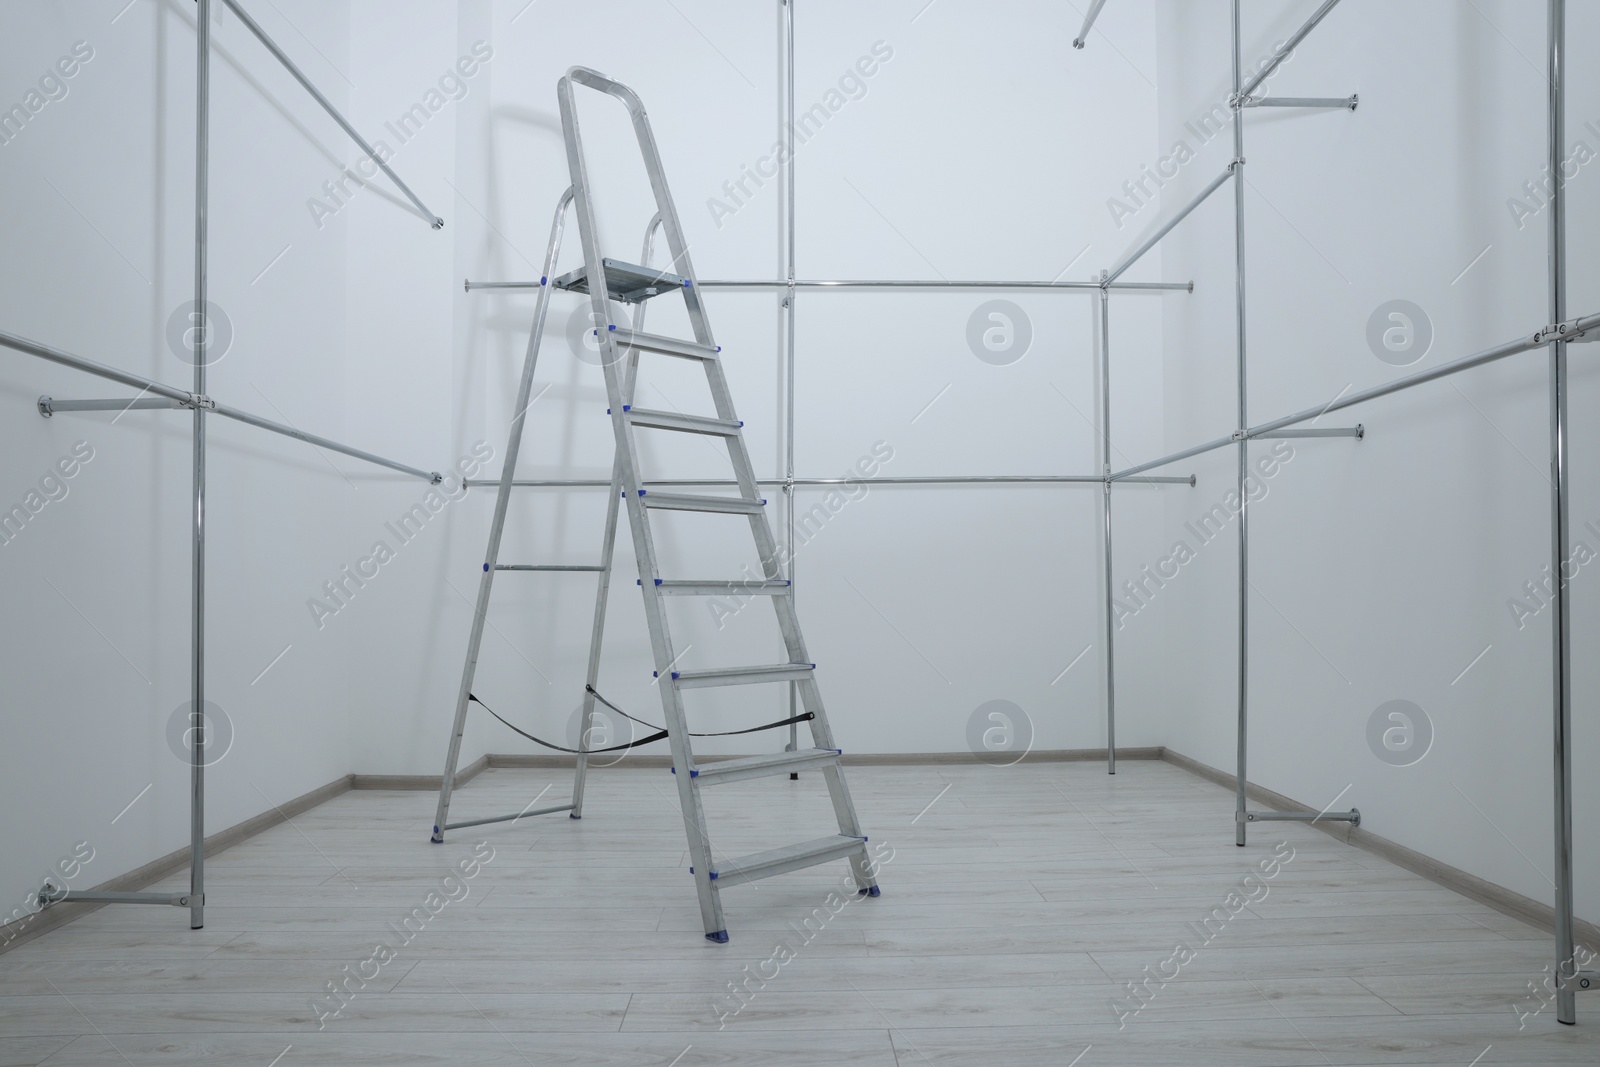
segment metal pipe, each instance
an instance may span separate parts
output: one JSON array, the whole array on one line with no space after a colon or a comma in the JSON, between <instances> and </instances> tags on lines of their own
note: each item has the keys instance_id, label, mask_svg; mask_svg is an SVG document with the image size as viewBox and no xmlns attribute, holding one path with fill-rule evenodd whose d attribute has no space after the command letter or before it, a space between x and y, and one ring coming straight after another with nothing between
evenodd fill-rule
<instances>
[{"instance_id":1,"label":"metal pipe","mask_svg":"<svg viewBox=\"0 0 1600 1067\"><path fill-rule=\"evenodd\" d=\"M48 418L57 412L84 411L122 411L138 409L179 409L190 406L181 401L162 397L121 399L58 400L49 396L41 396L37 403L40 416Z\"/></svg>"},{"instance_id":2,"label":"metal pipe","mask_svg":"<svg viewBox=\"0 0 1600 1067\"><path fill-rule=\"evenodd\" d=\"M58 350L16 335L0 332L0 345L122 384L142 389L177 402L175 406L210 410L218 415L300 440L333 451L421 478L434 484L442 480L440 473L424 471L338 442L260 417L212 400L202 394L187 391ZM94 401L51 401L54 410L73 410L65 406L70 403L98 403ZM196 382L203 384L204 366L196 366ZM203 329L195 332L197 343L203 343ZM159 406L141 402L137 406Z\"/></svg>"},{"instance_id":3,"label":"metal pipe","mask_svg":"<svg viewBox=\"0 0 1600 1067\"><path fill-rule=\"evenodd\" d=\"M444 227L444 220L429 210L406 184L388 165L373 148L239 4L236 0L222 0L265 47L321 106L414 205L435 230Z\"/></svg>"},{"instance_id":4,"label":"metal pipe","mask_svg":"<svg viewBox=\"0 0 1600 1067\"><path fill-rule=\"evenodd\" d=\"M1115 684L1112 486L1109 476L1111 471L1109 329L1109 293L1102 284L1100 296L1101 402L1101 438L1103 485L1103 561L1105 580L1105 615L1107 754L1107 774L1116 774L1115 751ZM1102 270L1101 283L1108 282L1108 273Z\"/></svg>"},{"instance_id":5,"label":"metal pipe","mask_svg":"<svg viewBox=\"0 0 1600 1067\"><path fill-rule=\"evenodd\" d=\"M975 484L1101 484L1106 479L1099 475L1017 476L933 476L875 477L868 479L836 478L758 479L758 486L779 487L791 484L798 487L814 487L840 485L952 485ZM610 483L600 479L516 479L510 484L520 488L608 488ZM667 479L642 482L645 487L732 487L739 483L729 479ZM1182 476L1129 477L1116 480L1137 484L1180 484L1192 487L1197 483L1194 475ZM499 486L499 480L467 479L464 484L470 488Z\"/></svg>"},{"instance_id":6,"label":"metal pipe","mask_svg":"<svg viewBox=\"0 0 1600 1067\"><path fill-rule=\"evenodd\" d=\"M1096 282L944 280L797 280L792 283L794 288L833 289L951 289L960 290L993 289L1021 290L1038 289L1091 293L1102 286ZM734 280L698 279L694 283L697 288L788 289L792 284L786 280ZM1120 282L1108 286L1113 290L1136 291L1172 291L1193 292L1194 282ZM464 284L465 291L539 289L542 283L536 281L476 282L467 279Z\"/></svg>"},{"instance_id":7,"label":"metal pipe","mask_svg":"<svg viewBox=\"0 0 1600 1067\"><path fill-rule=\"evenodd\" d=\"M512 822L528 817L565 811L572 811L574 807L573 803L511 814L449 823L442 828L448 830L505 822Z\"/></svg>"},{"instance_id":8,"label":"metal pipe","mask_svg":"<svg viewBox=\"0 0 1600 1067\"><path fill-rule=\"evenodd\" d=\"M1231 435L1188 448L1161 458L1131 467L1111 475L1111 481L1122 481L1146 471L1209 452L1234 443L1237 439L1236 435Z\"/></svg>"},{"instance_id":9,"label":"metal pipe","mask_svg":"<svg viewBox=\"0 0 1600 1067\"><path fill-rule=\"evenodd\" d=\"M51 888L40 892L38 899L41 905L50 905L67 902L84 903L101 903L146 904L185 907L191 906L189 894L166 892L129 892L85 890L81 891Z\"/></svg>"},{"instance_id":10,"label":"metal pipe","mask_svg":"<svg viewBox=\"0 0 1600 1067\"><path fill-rule=\"evenodd\" d=\"M784 476L792 488L795 473L796 302L796 251L795 108L795 33L793 0L784 0L785 32L785 101L786 119L784 137L788 153L785 165L786 291L784 299L786 344L784 358L786 385ZM786 570L792 591L795 577L795 542L796 510L793 489L785 491L787 537ZM788 715L791 719L797 714L799 697L797 682L791 680L787 686ZM786 751L799 751L798 723L790 722ZM798 772L791 772L790 780L798 780Z\"/></svg>"},{"instance_id":11,"label":"metal pipe","mask_svg":"<svg viewBox=\"0 0 1600 1067\"><path fill-rule=\"evenodd\" d=\"M1080 50L1084 48L1087 36L1101 10L1107 0L1093 0L1079 34L1072 42L1073 47Z\"/></svg>"},{"instance_id":12,"label":"metal pipe","mask_svg":"<svg viewBox=\"0 0 1600 1067\"><path fill-rule=\"evenodd\" d=\"M1237 472L1237 490L1240 503L1238 550L1238 599L1236 845L1246 845L1246 823L1237 817L1246 813L1246 776L1248 712L1248 495L1246 483L1248 472L1246 261L1244 218L1244 164L1243 111L1237 108L1232 110L1233 122L1236 278ZM1241 87L1242 67L1242 45L1240 0L1232 0L1232 73L1235 100L1247 94ZM1327 0L1325 10L1338 0Z\"/></svg>"},{"instance_id":13,"label":"metal pipe","mask_svg":"<svg viewBox=\"0 0 1600 1067\"><path fill-rule=\"evenodd\" d=\"M1236 78L1234 96L1236 100L1249 96L1262 82L1266 80L1298 45L1327 16L1340 0L1326 0L1321 6L1274 54L1259 72L1241 86ZM1239 47L1239 34L1235 32L1235 47L1237 52Z\"/></svg>"},{"instance_id":14,"label":"metal pipe","mask_svg":"<svg viewBox=\"0 0 1600 1067\"><path fill-rule=\"evenodd\" d=\"M330 451L337 452L425 480L431 484L437 484L442 481L442 475L436 471L426 471L361 450L335 441L257 416L221 403L214 403L213 410L217 415L296 439Z\"/></svg>"},{"instance_id":15,"label":"metal pipe","mask_svg":"<svg viewBox=\"0 0 1600 1067\"><path fill-rule=\"evenodd\" d=\"M1237 163L1230 163L1229 167L1201 192L1132 253L1124 257L1120 264L1109 272L1101 287L1110 285L1198 207L1227 180L1235 174Z\"/></svg>"},{"instance_id":16,"label":"metal pipe","mask_svg":"<svg viewBox=\"0 0 1600 1067\"><path fill-rule=\"evenodd\" d=\"M205 712L205 570L206 406L196 402L193 407L192 611L191 707L191 768L190 929L203 928L204 886ZM211 0L197 0L197 70L195 166L194 309L200 327L191 332L195 397L205 396L207 353L209 339L208 268L209 136Z\"/></svg>"},{"instance_id":17,"label":"metal pipe","mask_svg":"<svg viewBox=\"0 0 1600 1067\"><path fill-rule=\"evenodd\" d=\"M1246 821L1251 822L1278 821L1290 821L1314 823L1322 821L1360 823L1361 819L1359 809L1352 809L1347 812L1325 812L1317 813L1307 812L1251 811L1246 813Z\"/></svg>"},{"instance_id":18,"label":"metal pipe","mask_svg":"<svg viewBox=\"0 0 1600 1067\"><path fill-rule=\"evenodd\" d=\"M1353 94L1347 97L1318 98L1312 97L1249 97L1241 100L1240 107L1279 107L1321 109L1341 109L1356 110L1359 102L1359 95Z\"/></svg>"},{"instance_id":19,"label":"metal pipe","mask_svg":"<svg viewBox=\"0 0 1600 1067\"><path fill-rule=\"evenodd\" d=\"M1541 332L1476 353L1400 379L1341 397L1332 403L1309 409L1261 425L1249 431L1252 436L1258 436L1403 390L1549 344L1549 339ZM1574 333L1600 328L1600 313L1577 318Z\"/></svg>"},{"instance_id":20,"label":"metal pipe","mask_svg":"<svg viewBox=\"0 0 1600 1067\"><path fill-rule=\"evenodd\" d=\"M1249 430L1247 435L1253 438L1269 436L1279 430L1341 410L1534 349L1547 347L1552 342L1546 330L1410 375L1364 390L1342 396L1335 401L1261 424ZM1225 446L1238 440L1234 434L1126 469L1111 476L1117 481ZM1600 313L1572 319L1566 335L1600 330Z\"/></svg>"},{"instance_id":21,"label":"metal pipe","mask_svg":"<svg viewBox=\"0 0 1600 1067\"><path fill-rule=\"evenodd\" d=\"M1576 972L1574 937L1571 718L1571 630L1569 585L1564 569L1570 558L1568 432L1567 341L1558 336L1550 345L1551 555L1554 581L1552 650L1553 700L1555 945L1557 961L1557 1019L1568 1026L1576 1023L1575 988L1565 980ZM1566 320L1566 198L1563 172L1565 139L1565 0L1548 0L1548 157L1552 182L1549 223L1549 303L1552 324Z\"/></svg>"},{"instance_id":22,"label":"metal pipe","mask_svg":"<svg viewBox=\"0 0 1600 1067\"><path fill-rule=\"evenodd\" d=\"M0 331L0 345L55 363L180 402L182 406L191 406L194 396L190 392L137 375L12 334Z\"/></svg>"},{"instance_id":23,"label":"metal pipe","mask_svg":"<svg viewBox=\"0 0 1600 1067\"><path fill-rule=\"evenodd\" d=\"M1248 435L1252 440L1281 439L1336 438L1354 438L1359 440L1364 439L1364 426L1360 424L1353 427L1294 429L1257 433L1253 432Z\"/></svg>"}]
</instances>

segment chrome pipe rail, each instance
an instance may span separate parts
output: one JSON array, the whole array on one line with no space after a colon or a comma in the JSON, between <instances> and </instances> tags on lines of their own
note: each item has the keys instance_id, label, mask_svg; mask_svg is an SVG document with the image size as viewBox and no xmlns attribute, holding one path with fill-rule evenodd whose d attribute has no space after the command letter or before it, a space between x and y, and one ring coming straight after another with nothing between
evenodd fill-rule
<instances>
[{"instance_id":1,"label":"chrome pipe rail","mask_svg":"<svg viewBox=\"0 0 1600 1067\"><path fill-rule=\"evenodd\" d=\"M872 485L1099 484L1107 480L1101 475L1018 475L1009 476L880 476L869 478L822 478L758 479L757 484L764 487L819 487L841 485ZM611 482L601 479L515 479L509 484L521 488L609 488ZM674 479L643 482L646 487L733 487L738 483L728 479ZM1134 484L1165 484L1195 486L1196 476L1131 477L1121 480ZM470 488L493 487L500 484L498 479L468 479L463 483Z\"/></svg>"},{"instance_id":2,"label":"chrome pipe rail","mask_svg":"<svg viewBox=\"0 0 1600 1067\"><path fill-rule=\"evenodd\" d=\"M1229 163L1228 168L1162 226L1147 240L1107 273L1106 279L1098 287L1113 287L1117 279L1196 209L1230 178L1236 173L1238 163Z\"/></svg>"},{"instance_id":3,"label":"chrome pipe rail","mask_svg":"<svg viewBox=\"0 0 1600 1067\"><path fill-rule=\"evenodd\" d=\"M435 230L444 228L444 220L433 213L379 155L376 151L251 17L236 0L221 0L227 6L313 98L334 120L412 203Z\"/></svg>"},{"instance_id":4,"label":"chrome pipe rail","mask_svg":"<svg viewBox=\"0 0 1600 1067\"><path fill-rule=\"evenodd\" d=\"M443 479L439 472L423 470L258 416L216 401L200 393L193 393L11 334L0 331L0 345L65 366L151 393L172 403L135 397L128 401L104 400L59 401L44 397L39 400L40 414L48 418L52 411L87 410L110 410L126 407L173 407L209 412L425 480L436 485ZM204 381L197 373L197 385Z\"/></svg>"},{"instance_id":5,"label":"chrome pipe rail","mask_svg":"<svg viewBox=\"0 0 1600 1067\"><path fill-rule=\"evenodd\" d=\"M1025 280L795 280L738 280L705 279L694 281L697 288L767 289L871 289L980 290L984 289L1081 291L1089 294L1102 288L1102 283ZM1126 282L1109 285L1112 290L1135 291L1170 291L1193 292L1194 282ZM464 280L464 290L468 292L480 290L535 290L544 285L542 281L474 281Z\"/></svg>"},{"instance_id":6,"label":"chrome pipe rail","mask_svg":"<svg viewBox=\"0 0 1600 1067\"><path fill-rule=\"evenodd\" d=\"M1565 568L1571 559L1570 536L1568 337L1592 329L1581 320L1567 329L1567 230L1565 182L1562 177L1566 150L1566 89L1565 0L1548 0L1548 111L1547 156L1555 178L1550 196L1548 273L1550 318L1555 325L1539 335L1549 340L1549 387L1551 515L1550 544L1552 573L1557 577L1553 589L1552 675L1554 852L1553 861L1555 964L1557 1021L1571 1026L1576 1023L1575 985L1568 979L1576 977L1573 855L1572 689L1571 596Z\"/></svg>"},{"instance_id":7,"label":"chrome pipe rail","mask_svg":"<svg viewBox=\"0 0 1600 1067\"><path fill-rule=\"evenodd\" d=\"M1250 96L1259 85L1272 75L1281 64L1305 38L1311 31L1315 29L1337 4L1340 0L1326 0L1315 13L1278 48L1264 67L1235 91L1235 99L1240 100Z\"/></svg>"},{"instance_id":8,"label":"chrome pipe rail","mask_svg":"<svg viewBox=\"0 0 1600 1067\"><path fill-rule=\"evenodd\" d=\"M1106 0L1093 0L1087 13L1081 29L1078 35L1072 42L1072 46L1076 49L1084 49L1086 39Z\"/></svg>"},{"instance_id":9,"label":"chrome pipe rail","mask_svg":"<svg viewBox=\"0 0 1600 1067\"><path fill-rule=\"evenodd\" d=\"M1273 436L1278 431L1328 414L1528 351L1549 346L1555 327L1548 327L1537 333L1481 351L1399 379L1340 397L1332 402L1258 425L1247 432L1246 436L1253 439ZM1223 447L1238 440L1238 435L1232 435L1130 467L1111 476L1113 481L1120 481L1137 474ZM1571 320L1566 332L1587 333L1600 330L1600 313Z\"/></svg>"},{"instance_id":10,"label":"chrome pipe rail","mask_svg":"<svg viewBox=\"0 0 1600 1067\"><path fill-rule=\"evenodd\" d=\"M163 397L120 399L101 399L61 400L45 395L38 398L37 407L41 416L48 418L58 411L92 411L150 409L177 409L193 406L186 402Z\"/></svg>"},{"instance_id":11,"label":"chrome pipe rail","mask_svg":"<svg viewBox=\"0 0 1600 1067\"><path fill-rule=\"evenodd\" d=\"M337 442L325 437L259 417L222 403L213 402L212 410L217 415L311 444L316 447L339 453L418 478L433 484L440 484L443 475L436 471L427 471Z\"/></svg>"},{"instance_id":12,"label":"chrome pipe rail","mask_svg":"<svg viewBox=\"0 0 1600 1067\"><path fill-rule=\"evenodd\" d=\"M1352 427L1292 429L1254 433L1249 434L1251 440L1325 438L1339 438L1348 437L1360 440L1364 439L1364 425L1358 424Z\"/></svg>"},{"instance_id":13,"label":"chrome pipe rail","mask_svg":"<svg viewBox=\"0 0 1600 1067\"><path fill-rule=\"evenodd\" d=\"M37 901L41 907L49 907L55 904L68 902L109 904L114 903L159 905L183 907L191 907L190 894L158 891L150 892L130 892L58 889L48 885L38 893Z\"/></svg>"},{"instance_id":14,"label":"chrome pipe rail","mask_svg":"<svg viewBox=\"0 0 1600 1067\"><path fill-rule=\"evenodd\" d=\"M1354 93L1350 96L1325 98L1311 97L1247 97L1240 100L1239 104L1240 108L1273 107L1319 109L1356 110L1359 103L1359 96Z\"/></svg>"}]
</instances>

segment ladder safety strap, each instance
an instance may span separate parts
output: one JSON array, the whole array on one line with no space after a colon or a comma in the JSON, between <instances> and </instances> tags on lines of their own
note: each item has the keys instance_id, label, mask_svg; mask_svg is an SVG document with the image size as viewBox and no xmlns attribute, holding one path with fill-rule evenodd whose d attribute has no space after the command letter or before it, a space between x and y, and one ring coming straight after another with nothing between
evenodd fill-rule
<instances>
[{"instance_id":1,"label":"ladder safety strap","mask_svg":"<svg viewBox=\"0 0 1600 1067\"><path fill-rule=\"evenodd\" d=\"M541 746L558 751L575 754L595 754L629 749L664 739L668 736L667 731L662 730L650 736L607 748L593 749L575 749L557 745L539 738L519 728L493 711L490 707L474 695L469 694L469 701L475 702L482 706L495 718L519 735Z\"/></svg>"},{"instance_id":2,"label":"ladder safety strap","mask_svg":"<svg viewBox=\"0 0 1600 1067\"><path fill-rule=\"evenodd\" d=\"M474 694L469 694L469 701L479 704L492 716L519 735L544 747L558 751L575 754L595 754L624 750L656 742L669 736L667 730L631 716L610 702L589 685L585 689L604 706L631 721L655 730L651 735L622 744L596 749L577 749L560 746L537 737L521 729L501 716ZM707 733L690 733L691 737L731 736L760 732L814 719L814 713L806 712L789 718L763 725L741 730Z\"/></svg>"},{"instance_id":3,"label":"ladder safety strap","mask_svg":"<svg viewBox=\"0 0 1600 1067\"><path fill-rule=\"evenodd\" d=\"M690 733L690 737L734 736L759 732L815 719L814 713L806 712L788 718L762 725L739 730L702 733ZM604 706L631 721L658 731L665 735L665 729L630 715L606 699L592 686L586 685L585 690Z\"/></svg>"}]
</instances>

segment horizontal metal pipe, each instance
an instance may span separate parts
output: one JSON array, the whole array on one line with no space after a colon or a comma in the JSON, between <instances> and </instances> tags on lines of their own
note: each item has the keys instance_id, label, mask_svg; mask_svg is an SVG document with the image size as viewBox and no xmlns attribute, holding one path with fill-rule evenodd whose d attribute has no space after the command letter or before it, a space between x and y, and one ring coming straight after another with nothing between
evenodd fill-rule
<instances>
[{"instance_id":1,"label":"horizontal metal pipe","mask_svg":"<svg viewBox=\"0 0 1600 1067\"><path fill-rule=\"evenodd\" d=\"M1251 437L1262 437L1302 422L1311 421L1324 415L1493 362L1523 352L1542 348L1549 344L1550 336L1542 329L1538 334L1530 335L1384 384L1343 396L1328 404L1306 410L1253 427L1246 434ZM1231 444L1237 439L1232 435L1132 467L1111 476L1115 481ZM1600 313L1574 320L1568 333L1600 329Z\"/></svg>"},{"instance_id":2,"label":"horizontal metal pipe","mask_svg":"<svg viewBox=\"0 0 1600 1067\"><path fill-rule=\"evenodd\" d=\"M1251 434L1251 439L1291 439L1314 438L1354 438L1359 440L1364 438L1364 426L1360 424L1353 427L1293 429Z\"/></svg>"},{"instance_id":3,"label":"horizontal metal pipe","mask_svg":"<svg viewBox=\"0 0 1600 1067\"><path fill-rule=\"evenodd\" d=\"M1241 103L1241 107L1271 107L1345 109L1353 111L1357 109L1360 96L1353 94L1347 97L1330 97L1326 98L1308 97L1254 97L1246 99Z\"/></svg>"},{"instance_id":4,"label":"horizontal metal pipe","mask_svg":"<svg viewBox=\"0 0 1600 1067\"><path fill-rule=\"evenodd\" d=\"M1239 91L1239 98L1248 98L1260 84L1270 77L1286 58L1325 17L1337 4L1340 0L1326 0L1319 9L1274 53L1265 66L1246 82Z\"/></svg>"},{"instance_id":5,"label":"horizontal metal pipe","mask_svg":"<svg viewBox=\"0 0 1600 1067\"><path fill-rule=\"evenodd\" d=\"M1093 0L1079 34L1072 42L1073 47L1080 50L1084 48L1087 36L1091 29L1106 0Z\"/></svg>"},{"instance_id":6,"label":"horizontal metal pipe","mask_svg":"<svg viewBox=\"0 0 1600 1067\"><path fill-rule=\"evenodd\" d=\"M439 472L428 472L274 422L138 375L116 369L95 361L76 356L9 333L0 332L0 344L39 358L150 392L179 402L182 407L193 407L197 402L219 415L414 476L436 484L443 479Z\"/></svg>"},{"instance_id":7,"label":"horizontal metal pipe","mask_svg":"<svg viewBox=\"0 0 1600 1067\"><path fill-rule=\"evenodd\" d=\"M60 903L112 903L161 905L187 907L189 903L189 893L155 892L135 892L54 890L39 893L40 902L52 905Z\"/></svg>"},{"instance_id":8,"label":"horizontal metal pipe","mask_svg":"<svg viewBox=\"0 0 1600 1067\"><path fill-rule=\"evenodd\" d=\"M265 47L286 69L416 207L430 223L433 229L442 229L445 221L433 213L388 165L365 139L315 86L240 5L236 0L223 0Z\"/></svg>"},{"instance_id":9,"label":"horizontal metal pipe","mask_svg":"<svg viewBox=\"0 0 1600 1067\"><path fill-rule=\"evenodd\" d=\"M757 484L768 487L780 487L791 484L800 487L815 487L839 485L951 485L974 484L1101 484L1106 478L1098 475L1063 475L1059 476L956 476L841 478L758 479ZM598 479L514 479L511 484L520 488L609 488L610 481ZM645 487L731 487L739 483L726 479L677 479L644 482ZM1182 484L1192 486L1195 482L1194 475L1123 479L1131 482L1153 484ZM496 487L501 483L496 479L469 479L464 483L469 487Z\"/></svg>"},{"instance_id":10,"label":"horizontal metal pipe","mask_svg":"<svg viewBox=\"0 0 1600 1067\"><path fill-rule=\"evenodd\" d=\"M215 403L213 410L215 414L308 443L312 445L359 459L425 480L432 484L437 484L443 480L439 472L426 471L330 440L319 435L311 434L286 425L262 418L221 403Z\"/></svg>"},{"instance_id":11,"label":"horizontal metal pipe","mask_svg":"<svg viewBox=\"0 0 1600 1067\"><path fill-rule=\"evenodd\" d=\"M1255 811L1248 812L1246 816L1248 821L1291 821L1304 822L1339 821L1359 823L1360 817L1358 808L1347 812L1329 812L1319 813L1301 812Z\"/></svg>"},{"instance_id":12,"label":"horizontal metal pipe","mask_svg":"<svg viewBox=\"0 0 1600 1067\"><path fill-rule=\"evenodd\" d=\"M1231 163L1228 168L1208 185L1204 190L1161 227L1146 241L1132 253L1124 258L1118 266L1108 272L1108 287L1112 286L1116 279L1133 265L1229 179L1234 174L1235 168Z\"/></svg>"},{"instance_id":13,"label":"horizontal metal pipe","mask_svg":"<svg viewBox=\"0 0 1600 1067\"><path fill-rule=\"evenodd\" d=\"M830 289L874 288L947 289L965 290L986 289L1028 290L1032 289L1095 292L1102 288L1099 282L1014 281L851 280L798 280L792 284L794 288ZM728 280L706 279L695 281L697 287L708 288L787 289L791 283L781 280ZM1191 282L1139 282L1119 283L1108 286L1111 290L1143 291L1175 291L1192 292L1195 285ZM474 282L467 279L464 284L466 291L538 289L542 284L537 281Z\"/></svg>"},{"instance_id":14,"label":"horizontal metal pipe","mask_svg":"<svg viewBox=\"0 0 1600 1067\"><path fill-rule=\"evenodd\" d=\"M42 417L51 417L56 411L122 411L134 409L180 409L190 405L166 397L111 399L59 400L48 396L40 396L37 406Z\"/></svg>"},{"instance_id":15,"label":"horizontal metal pipe","mask_svg":"<svg viewBox=\"0 0 1600 1067\"><path fill-rule=\"evenodd\" d=\"M573 804L562 805L505 815L450 823L443 828L447 830L519 820L523 818L564 811L569 811L573 809Z\"/></svg>"}]
</instances>

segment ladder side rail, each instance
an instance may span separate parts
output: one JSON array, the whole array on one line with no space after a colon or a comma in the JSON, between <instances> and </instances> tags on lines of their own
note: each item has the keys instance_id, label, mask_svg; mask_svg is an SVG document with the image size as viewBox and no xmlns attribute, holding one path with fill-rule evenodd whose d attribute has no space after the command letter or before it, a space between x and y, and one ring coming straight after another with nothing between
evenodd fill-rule
<instances>
[{"instance_id":1,"label":"ladder side rail","mask_svg":"<svg viewBox=\"0 0 1600 1067\"><path fill-rule=\"evenodd\" d=\"M628 109L645 167L664 226L672 270L690 281L683 294L697 342L713 349L715 344L701 301L681 224L665 179L661 158L642 100L631 88L589 68L572 67L566 78L619 99Z\"/></svg>"},{"instance_id":2,"label":"ladder side rail","mask_svg":"<svg viewBox=\"0 0 1600 1067\"><path fill-rule=\"evenodd\" d=\"M549 307L551 287L547 283L540 288L512 417L482 574L473 617L431 840L442 844L458 765L467 712L484 630L497 559L519 452L529 399ZM553 275L563 236L567 211L574 201L574 190L569 187L559 199L552 223L544 270L546 282Z\"/></svg>"},{"instance_id":3,"label":"ladder side rail","mask_svg":"<svg viewBox=\"0 0 1600 1067\"><path fill-rule=\"evenodd\" d=\"M644 105L632 90L601 75L575 68L570 76L621 99L627 104L664 226L675 271L690 281L684 288L684 298L697 341L710 347L716 347L699 292L693 284L695 274ZM847 785L836 766L825 769L825 778L841 832L860 837L859 821ZM778 623L791 662L810 662L791 597L774 597L773 602ZM803 706L816 717L808 721L814 744L821 749L836 747L815 679L805 679L798 686ZM742 435L728 439L728 451L742 495L747 499L760 499L756 478ZM768 578L782 578L777 568L777 544L765 514L759 513L749 516L751 531ZM704 363L718 418L738 420L720 360ZM858 885L865 889L876 885L863 852L850 858Z\"/></svg>"},{"instance_id":4,"label":"ladder side rail","mask_svg":"<svg viewBox=\"0 0 1600 1067\"><path fill-rule=\"evenodd\" d=\"M657 677L676 773L680 812L684 822L706 937L725 942L727 935L718 892L710 877L713 867L703 811L689 771L693 767L686 717L678 690L670 680L675 661L664 606L654 584L654 544L639 492L638 457L623 409L624 377L617 365L618 348L612 330L598 330L598 335L619 465ZM609 316L609 293L604 279L603 260L587 178L586 165L572 91L573 83L592 84L576 67L558 82L558 99L593 309L603 320ZM666 223L669 240L673 236L675 219ZM617 85L597 75L605 84ZM635 95L630 110L638 104Z\"/></svg>"},{"instance_id":5,"label":"ladder side rail","mask_svg":"<svg viewBox=\"0 0 1600 1067\"><path fill-rule=\"evenodd\" d=\"M663 223L676 271L691 282L684 289L685 302L698 341L714 348L710 326L698 291L693 284L695 274L648 119L641 102L629 88L612 83L608 91L627 102ZM838 765L824 767L824 776L841 834L862 837L853 799ZM807 723L816 748L837 748L815 678L810 676L797 684L803 707L814 716ZM811 662L791 596L772 598L777 621L790 662ZM761 499L756 475L742 434L727 439L727 449L742 496L748 499ZM750 529L768 579L781 578L777 562L777 543L765 512L749 515ZM721 360L703 362L718 418L738 421ZM866 890L877 885L864 851L850 856L857 885Z\"/></svg>"}]
</instances>

